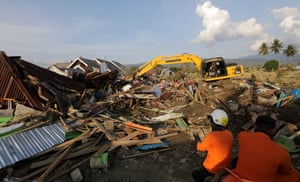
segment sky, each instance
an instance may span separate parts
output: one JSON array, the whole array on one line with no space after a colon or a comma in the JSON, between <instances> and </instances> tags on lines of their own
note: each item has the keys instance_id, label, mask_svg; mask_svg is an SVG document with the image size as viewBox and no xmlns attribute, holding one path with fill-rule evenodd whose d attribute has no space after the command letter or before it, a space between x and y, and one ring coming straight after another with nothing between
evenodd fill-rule
<instances>
[{"instance_id":1,"label":"sky","mask_svg":"<svg viewBox=\"0 0 300 182\"><path fill-rule=\"evenodd\" d=\"M43 0L0 0L1 5L0 18L0 50L5 52L7 56L21 56L23 60L46 67L56 63L69 62L79 56L90 59L98 58L117 61L124 65L131 64L144 63L158 56L169 56L184 53L189 53L197 55L202 58L221 56L225 58L237 58L248 55L258 54L258 48L263 42L269 44L275 39L279 39L283 44L284 48L291 43L300 50L300 0L160 0L53 0L49 1Z\"/></svg>"}]
</instances>

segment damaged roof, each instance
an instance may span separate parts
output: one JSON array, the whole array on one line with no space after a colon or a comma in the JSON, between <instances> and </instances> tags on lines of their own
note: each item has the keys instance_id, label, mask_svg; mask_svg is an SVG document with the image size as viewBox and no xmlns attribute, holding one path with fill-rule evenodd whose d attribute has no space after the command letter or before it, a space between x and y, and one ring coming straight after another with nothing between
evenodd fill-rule
<instances>
[{"instance_id":1,"label":"damaged roof","mask_svg":"<svg viewBox=\"0 0 300 182\"><path fill-rule=\"evenodd\" d=\"M65 132L61 124L57 123L50 125L33 129L32 130L20 133L4 138L0 139L0 169L13 164L24 159L26 159L44 151L52 147L65 141Z\"/></svg>"},{"instance_id":2,"label":"damaged roof","mask_svg":"<svg viewBox=\"0 0 300 182\"><path fill-rule=\"evenodd\" d=\"M111 60L105 60L97 58L96 59L96 60L103 64L106 64L106 66L109 70L114 71L118 71L124 73L122 74L126 73L126 67L124 66L118 62Z\"/></svg>"},{"instance_id":3,"label":"damaged roof","mask_svg":"<svg viewBox=\"0 0 300 182\"><path fill-rule=\"evenodd\" d=\"M1 98L13 98L20 103L24 104L39 110L45 110L48 103L56 99L56 97L67 93L74 92L82 92L84 89L84 85L69 78L64 76L62 76L49 70L30 63L26 61L22 60L20 56L7 56L4 51L0 51L0 76L1 78L0 95Z\"/></svg>"}]
</instances>

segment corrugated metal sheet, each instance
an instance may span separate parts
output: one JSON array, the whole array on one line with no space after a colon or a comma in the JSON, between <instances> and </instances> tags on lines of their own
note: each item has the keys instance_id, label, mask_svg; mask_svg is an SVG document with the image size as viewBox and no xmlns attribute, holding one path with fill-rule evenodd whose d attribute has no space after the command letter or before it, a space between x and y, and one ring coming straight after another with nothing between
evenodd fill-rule
<instances>
[{"instance_id":1,"label":"corrugated metal sheet","mask_svg":"<svg viewBox=\"0 0 300 182\"><path fill-rule=\"evenodd\" d=\"M13 164L24 159L26 159L46 150L52 147L65 141L65 133L61 124L57 123L57 124L50 125L38 128L33 129L22 133L17 134L4 138L0 140L0 169Z\"/></svg>"}]
</instances>

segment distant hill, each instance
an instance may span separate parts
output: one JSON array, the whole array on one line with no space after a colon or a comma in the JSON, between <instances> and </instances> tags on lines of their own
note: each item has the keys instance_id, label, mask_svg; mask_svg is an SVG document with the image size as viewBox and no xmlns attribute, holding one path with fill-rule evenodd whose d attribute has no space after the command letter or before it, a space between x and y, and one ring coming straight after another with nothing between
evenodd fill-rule
<instances>
[{"instance_id":1,"label":"distant hill","mask_svg":"<svg viewBox=\"0 0 300 182\"><path fill-rule=\"evenodd\" d=\"M251 55L238 58L225 58L226 62L229 63L237 63L242 64L247 67L255 65L261 65L270 60L278 60L280 64L284 64L291 63L296 64L300 63L300 54L298 54L293 57L288 57L282 54L277 55L271 54L263 56L259 55Z\"/></svg>"},{"instance_id":2,"label":"distant hill","mask_svg":"<svg viewBox=\"0 0 300 182\"><path fill-rule=\"evenodd\" d=\"M275 54L270 54L268 55L263 56L259 55L253 55L245 56L238 58L224 58L227 64L228 63L237 63L242 64L247 67L255 65L262 65L266 62L270 60L279 60L280 64L284 64L291 63L296 64L300 63L300 54L298 54L293 57L288 57L282 54L274 55ZM138 67L145 63L135 63L137 64L132 64L124 65L127 67Z\"/></svg>"}]
</instances>

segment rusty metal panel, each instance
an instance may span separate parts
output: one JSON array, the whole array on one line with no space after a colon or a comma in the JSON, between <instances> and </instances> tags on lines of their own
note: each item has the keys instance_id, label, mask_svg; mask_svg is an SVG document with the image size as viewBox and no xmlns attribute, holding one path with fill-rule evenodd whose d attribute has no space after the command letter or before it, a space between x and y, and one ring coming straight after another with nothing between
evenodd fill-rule
<instances>
[{"instance_id":1,"label":"rusty metal panel","mask_svg":"<svg viewBox=\"0 0 300 182\"><path fill-rule=\"evenodd\" d=\"M63 92L69 90L81 93L84 89L84 84L75 81L69 78L55 73L49 70L35 65L30 63L23 60L18 56L6 56L4 52L0 51L0 77L1 81L0 92L0 98L13 98L18 101L20 101L24 104L39 110L46 110L47 104L42 98L40 94L45 97L49 100L55 100L56 98L54 94L50 91L43 87L43 83L48 83L52 85L57 88L59 92ZM58 93L60 95L64 94Z\"/></svg>"},{"instance_id":2,"label":"rusty metal panel","mask_svg":"<svg viewBox=\"0 0 300 182\"><path fill-rule=\"evenodd\" d=\"M1 139L0 140L0 169L1 169L7 166L12 165L20 161L31 157L52 147L65 141L65 132L62 127L60 123L55 124L37 128L21 133L17 134Z\"/></svg>"},{"instance_id":3,"label":"rusty metal panel","mask_svg":"<svg viewBox=\"0 0 300 182\"><path fill-rule=\"evenodd\" d=\"M32 96L28 91L26 88L26 84L23 83L21 77L20 79L21 75L17 72L20 70L16 70L12 60L14 59L18 59L21 57L7 57L4 52L0 52L0 60L1 70L0 74L1 82L1 88L0 97L5 98L13 98L17 100L26 101L27 105L31 106L38 109L42 109L42 107L40 103L37 98Z\"/></svg>"}]
</instances>

